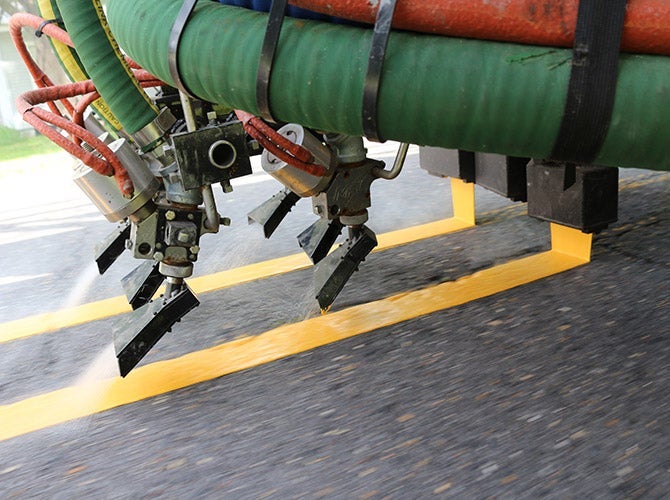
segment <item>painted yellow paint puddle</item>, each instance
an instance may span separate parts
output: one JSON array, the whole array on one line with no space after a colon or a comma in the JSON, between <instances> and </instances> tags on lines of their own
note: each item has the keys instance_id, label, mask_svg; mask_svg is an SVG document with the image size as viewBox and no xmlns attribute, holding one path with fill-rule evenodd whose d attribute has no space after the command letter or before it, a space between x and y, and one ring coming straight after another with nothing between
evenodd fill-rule
<instances>
[{"instance_id":1,"label":"painted yellow paint puddle","mask_svg":"<svg viewBox=\"0 0 670 500\"><path fill-rule=\"evenodd\" d=\"M276 328L257 336L245 338L188 354L178 358L157 362L137 368L125 380L118 377L65 388L0 407L0 440L4 440L210 380L335 342L486 297L586 264L590 260L591 236L569 228L552 225L552 250L522 258L490 268L462 278L420 290L398 294L391 297Z\"/></svg>"}]
</instances>

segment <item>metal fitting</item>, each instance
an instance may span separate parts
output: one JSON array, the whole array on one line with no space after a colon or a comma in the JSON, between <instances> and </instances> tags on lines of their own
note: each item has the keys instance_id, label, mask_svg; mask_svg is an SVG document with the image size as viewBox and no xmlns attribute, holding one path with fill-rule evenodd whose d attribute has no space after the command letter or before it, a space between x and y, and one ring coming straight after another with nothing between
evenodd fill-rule
<instances>
[{"instance_id":1,"label":"metal fitting","mask_svg":"<svg viewBox=\"0 0 670 500\"><path fill-rule=\"evenodd\" d=\"M216 167L222 169L227 169L234 165L237 159L237 151L234 145L230 142L226 140L219 140L211 144L208 151L208 157L211 164Z\"/></svg>"},{"instance_id":2,"label":"metal fitting","mask_svg":"<svg viewBox=\"0 0 670 500\"><path fill-rule=\"evenodd\" d=\"M145 152L155 147L155 143L162 139L174 124L176 119L169 109L166 107L161 110L156 118L140 130L133 134L133 138L143 151Z\"/></svg>"},{"instance_id":3,"label":"metal fitting","mask_svg":"<svg viewBox=\"0 0 670 500\"><path fill-rule=\"evenodd\" d=\"M159 266L159 272L163 275L167 277L180 278L186 278L190 277L193 273L193 263L187 263L179 265L172 265L161 262Z\"/></svg>"},{"instance_id":4,"label":"metal fitting","mask_svg":"<svg viewBox=\"0 0 670 500\"><path fill-rule=\"evenodd\" d=\"M225 194L229 194L229 193L233 192L233 188L229 180L222 180L221 183L222 189Z\"/></svg>"},{"instance_id":5,"label":"metal fitting","mask_svg":"<svg viewBox=\"0 0 670 500\"><path fill-rule=\"evenodd\" d=\"M329 133L324 135L324 138L328 144L334 147L336 152L339 163L344 164L358 163L366 160L367 150L364 146L362 137L350 136L342 134L335 134Z\"/></svg>"},{"instance_id":6,"label":"metal fitting","mask_svg":"<svg viewBox=\"0 0 670 500\"><path fill-rule=\"evenodd\" d=\"M330 172L323 177L315 176L282 161L265 150L261 156L261 164L264 170L279 181L296 194L302 197L313 196L323 191L329 184L333 174L335 162L335 158L332 152L318 139L298 124L289 124L280 128L278 132L293 142L306 148L312 153L316 162L326 168Z\"/></svg>"},{"instance_id":7,"label":"metal fitting","mask_svg":"<svg viewBox=\"0 0 670 500\"><path fill-rule=\"evenodd\" d=\"M174 246L178 246L187 248L197 243L198 237L198 229L195 223L183 221L175 221L166 223L165 241L170 247Z\"/></svg>"},{"instance_id":8,"label":"metal fitting","mask_svg":"<svg viewBox=\"0 0 670 500\"><path fill-rule=\"evenodd\" d=\"M105 131L98 135L97 138L101 141L107 145L111 144L115 139L110 133ZM82 141L81 145L82 149L92 153L96 151L94 147L90 144L86 142Z\"/></svg>"},{"instance_id":9,"label":"metal fitting","mask_svg":"<svg viewBox=\"0 0 670 500\"><path fill-rule=\"evenodd\" d=\"M160 170L160 175L163 177L168 201L185 205L200 205L203 201L202 193L200 188L188 189L184 189L182 179L177 164L175 163Z\"/></svg>"},{"instance_id":10,"label":"metal fitting","mask_svg":"<svg viewBox=\"0 0 670 500\"><path fill-rule=\"evenodd\" d=\"M379 168L374 168L373 173L376 177L387 180L392 180L396 178L400 173L402 171L409 147L409 143L400 143L398 151L392 167L390 170L387 170Z\"/></svg>"},{"instance_id":11,"label":"metal fitting","mask_svg":"<svg viewBox=\"0 0 670 500\"><path fill-rule=\"evenodd\" d=\"M369 220L368 211L366 210L360 214L352 215L344 215L340 216L339 220L341 224L348 226L359 226L364 224Z\"/></svg>"},{"instance_id":12,"label":"metal fitting","mask_svg":"<svg viewBox=\"0 0 670 500\"><path fill-rule=\"evenodd\" d=\"M125 139L120 139L109 144L109 148L114 152L126 169L134 185L134 193L131 199L125 199L120 192L113 177L107 177L97 173L82 163L78 164L74 170L74 181L106 218L114 223L127 217L134 221L142 221L154 211L152 199L159 187L159 183L144 162Z\"/></svg>"}]
</instances>

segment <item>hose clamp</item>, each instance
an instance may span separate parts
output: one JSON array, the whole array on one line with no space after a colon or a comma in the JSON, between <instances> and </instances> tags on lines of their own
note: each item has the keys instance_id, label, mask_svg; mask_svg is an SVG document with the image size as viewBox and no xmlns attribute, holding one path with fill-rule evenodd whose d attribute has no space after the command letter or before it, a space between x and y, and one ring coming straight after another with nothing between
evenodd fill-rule
<instances>
[{"instance_id":1,"label":"hose clamp","mask_svg":"<svg viewBox=\"0 0 670 500\"><path fill-rule=\"evenodd\" d=\"M367 70L364 81L362 107L362 121L364 134L369 139L376 142L384 142L378 131L378 99L383 67L386 55L386 51L392 26L392 21L396 6L396 0L380 0L373 32Z\"/></svg>"},{"instance_id":2,"label":"hose clamp","mask_svg":"<svg viewBox=\"0 0 670 500\"><path fill-rule=\"evenodd\" d=\"M40 38L44 33L43 31L45 27L49 24L55 24L60 27L62 26L62 20L60 19L48 19L50 20L45 20L40 24L35 32L35 37Z\"/></svg>"},{"instance_id":3,"label":"hose clamp","mask_svg":"<svg viewBox=\"0 0 670 500\"><path fill-rule=\"evenodd\" d=\"M627 0L580 0L579 5L575 32L570 74L563 116L551 155L551 159L585 164L594 162L604 144L610 124L616 96L618 78L620 50L626 14Z\"/></svg>"},{"instance_id":4,"label":"hose clamp","mask_svg":"<svg viewBox=\"0 0 670 500\"><path fill-rule=\"evenodd\" d=\"M133 138L143 151L151 150L157 142L165 136L165 135L177 121L175 117L167 107L166 107L161 110L156 118L140 130L133 134Z\"/></svg>"},{"instance_id":5,"label":"hose clamp","mask_svg":"<svg viewBox=\"0 0 670 500\"><path fill-rule=\"evenodd\" d=\"M178 59L178 51L179 45L183 31L190 18L194 10L198 0L184 0L181 8L175 20L170 33L168 44L168 65L170 74L176 87L182 92L192 98L197 98L188 88L183 81L179 72Z\"/></svg>"},{"instance_id":6,"label":"hose clamp","mask_svg":"<svg viewBox=\"0 0 670 500\"><path fill-rule=\"evenodd\" d=\"M272 0L268 17L268 21L261 50L261 54L258 68L256 86L256 102L259 114L265 120L273 123L277 123L271 112L269 98L269 93L270 81L274 62L278 46L283 22L287 8L288 0Z\"/></svg>"}]
</instances>

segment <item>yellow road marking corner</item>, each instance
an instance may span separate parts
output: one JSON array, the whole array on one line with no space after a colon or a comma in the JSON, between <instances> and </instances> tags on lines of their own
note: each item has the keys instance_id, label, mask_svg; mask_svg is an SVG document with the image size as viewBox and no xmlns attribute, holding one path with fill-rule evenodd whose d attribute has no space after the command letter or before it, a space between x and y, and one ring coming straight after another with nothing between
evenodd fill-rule
<instances>
[{"instance_id":1,"label":"yellow road marking corner","mask_svg":"<svg viewBox=\"0 0 670 500\"><path fill-rule=\"evenodd\" d=\"M552 250L525 257L486 269L453 281L410 292L401 293L387 298L273 329L260 335L241 339L172 359L153 363L137 368L125 379L117 378L101 380L84 385L68 387L0 407L0 440L4 440L197 384L348 338L460 305L551 276L587 263L590 257L590 237L572 229L552 227Z\"/></svg>"}]
</instances>

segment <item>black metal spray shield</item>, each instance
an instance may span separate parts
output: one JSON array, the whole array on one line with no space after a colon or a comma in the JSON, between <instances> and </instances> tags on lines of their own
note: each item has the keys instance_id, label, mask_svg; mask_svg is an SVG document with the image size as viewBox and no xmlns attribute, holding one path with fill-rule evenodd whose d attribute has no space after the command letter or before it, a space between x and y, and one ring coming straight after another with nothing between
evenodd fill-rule
<instances>
[{"instance_id":1,"label":"black metal spray shield","mask_svg":"<svg viewBox=\"0 0 670 500\"><path fill-rule=\"evenodd\" d=\"M167 332L171 330L172 326L194 308L199 305L199 301L190 289L184 284L182 289L177 293L169 298L162 297L145 305L123 317L117 324L114 330L114 343L121 376L125 377Z\"/></svg>"}]
</instances>

